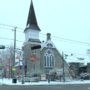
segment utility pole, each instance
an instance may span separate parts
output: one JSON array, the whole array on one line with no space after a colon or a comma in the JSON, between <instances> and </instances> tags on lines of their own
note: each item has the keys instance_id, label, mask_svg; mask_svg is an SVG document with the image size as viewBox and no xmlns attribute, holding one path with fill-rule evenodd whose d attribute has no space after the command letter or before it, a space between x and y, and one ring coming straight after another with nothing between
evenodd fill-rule
<instances>
[{"instance_id":1,"label":"utility pole","mask_svg":"<svg viewBox=\"0 0 90 90\"><path fill-rule=\"evenodd\" d=\"M62 55L63 65L63 80L65 83L65 69L64 66L65 68L64 62L65 64L64 59L64 53L62 51Z\"/></svg>"},{"instance_id":2,"label":"utility pole","mask_svg":"<svg viewBox=\"0 0 90 90\"><path fill-rule=\"evenodd\" d=\"M12 65L14 68L15 63L15 58L16 46L16 31L17 27L14 27L14 31L13 29L14 33L14 54L13 65ZM13 71L13 78L14 76L14 69ZM13 68L12 68L12 69L13 69Z\"/></svg>"},{"instance_id":3,"label":"utility pole","mask_svg":"<svg viewBox=\"0 0 90 90\"><path fill-rule=\"evenodd\" d=\"M14 27L14 59L13 66L15 63L15 57L16 45L16 31L17 27Z\"/></svg>"}]
</instances>

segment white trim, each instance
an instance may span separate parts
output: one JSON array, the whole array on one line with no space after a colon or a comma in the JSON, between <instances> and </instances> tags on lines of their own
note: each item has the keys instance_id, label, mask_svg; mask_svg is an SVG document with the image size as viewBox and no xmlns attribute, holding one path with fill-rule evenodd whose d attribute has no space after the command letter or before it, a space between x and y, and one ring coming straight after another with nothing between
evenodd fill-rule
<instances>
[{"instance_id":1,"label":"white trim","mask_svg":"<svg viewBox=\"0 0 90 90\"><path fill-rule=\"evenodd\" d=\"M25 41L28 41L30 39L39 39L39 32L41 31L30 29L28 29L25 33Z\"/></svg>"}]
</instances>

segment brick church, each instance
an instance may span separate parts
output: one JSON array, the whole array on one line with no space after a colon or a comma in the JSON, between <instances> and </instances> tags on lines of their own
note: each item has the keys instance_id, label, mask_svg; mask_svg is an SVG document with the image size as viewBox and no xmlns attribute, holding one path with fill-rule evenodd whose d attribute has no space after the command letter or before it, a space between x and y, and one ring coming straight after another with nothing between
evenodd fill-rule
<instances>
[{"instance_id":1,"label":"brick church","mask_svg":"<svg viewBox=\"0 0 90 90\"><path fill-rule=\"evenodd\" d=\"M71 78L68 65L61 55L58 50L55 46L51 39L51 34L49 33L46 34L46 38L47 38L45 42L41 42L39 38L39 34L41 30L38 24L35 12L34 7L32 0L31 0L29 12L27 22L26 27L24 31L25 35L25 40L23 50L24 54L25 66L26 67L25 70L25 75L39 74L42 75L51 74L49 73L56 72L58 74L63 75L61 76L65 75L65 79L67 77ZM31 50L33 49L30 49L34 46L38 46L36 45L41 45L41 48Z\"/></svg>"}]
</instances>

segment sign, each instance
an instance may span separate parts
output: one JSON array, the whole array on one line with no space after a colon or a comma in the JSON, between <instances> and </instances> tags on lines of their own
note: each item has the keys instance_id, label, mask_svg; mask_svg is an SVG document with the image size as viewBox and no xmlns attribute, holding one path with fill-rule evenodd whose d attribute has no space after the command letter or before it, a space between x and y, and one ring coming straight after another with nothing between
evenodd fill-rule
<instances>
[{"instance_id":1,"label":"sign","mask_svg":"<svg viewBox=\"0 0 90 90\"><path fill-rule=\"evenodd\" d=\"M41 48L41 45L37 45L30 48L32 49L30 50L39 49Z\"/></svg>"},{"instance_id":2,"label":"sign","mask_svg":"<svg viewBox=\"0 0 90 90\"><path fill-rule=\"evenodd\" d=\"M37 61L38 59L39 58L35 55L31 55L30 60L33 61Z\"/></svg>"},{"instance_id":3,"label":"sign","mask_svg":"<svg viewBox=\"0 0 90 90\"><path fill-rule=\"evenodd\" d=\"M14 73L16 70L16 68L13 67L12 70Z\"/></svg>"}]
</instances>

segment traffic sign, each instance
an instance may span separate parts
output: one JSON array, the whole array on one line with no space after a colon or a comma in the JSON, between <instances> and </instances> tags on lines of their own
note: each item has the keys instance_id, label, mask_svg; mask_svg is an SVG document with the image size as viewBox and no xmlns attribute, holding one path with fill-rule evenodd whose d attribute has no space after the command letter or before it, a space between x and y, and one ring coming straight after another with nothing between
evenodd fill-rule
<instances>
[{"instance_id":1,"label":"traffic sign","mask_svg":"<svg viewBox=\"0 0 90 90\"><path fill-rule=\"evenodd\" d=\"M5 46L4 45L0 45L0 49L5 49Z\"/></svg>"},{"instance_id":2,"label":"traffic sign","mask_svg":"<svg viewBox=\"0 0 90 90\"><path fill-rule=\"evenodd\" d=\"M30 48L32 49L30 50L39 49L41 48L41 45L37 45Z\"/></svg>"}]
</instances>

